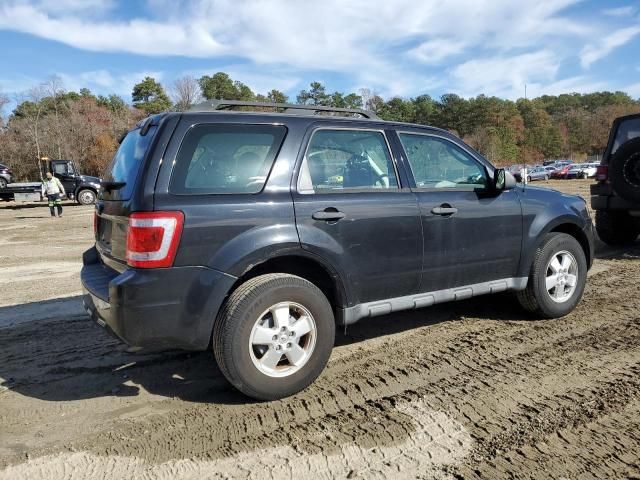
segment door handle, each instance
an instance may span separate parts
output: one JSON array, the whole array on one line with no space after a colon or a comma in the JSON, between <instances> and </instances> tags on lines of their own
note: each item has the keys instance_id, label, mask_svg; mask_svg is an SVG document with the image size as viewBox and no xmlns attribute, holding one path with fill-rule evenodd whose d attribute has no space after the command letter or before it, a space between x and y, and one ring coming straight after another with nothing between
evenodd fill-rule
<instances>
[{"instance_id":1,"label":"door handle","mask_svg":"<svg viewBox=\"0 0 640 480\"><path fill-rule=\"evenodd\" d=\"M346 215L345 213L338 210L332 207L323 210L312 213L312 218L316 220L331 221L337 221L345 217Z\"/></svg>"},{"instance_id":2,"label":"door handle","mask_svg":"<svg viewBox=\"0 0 640 480\"><path fill-rule=\"evenodd\" d=\"M444 204L438 207L434 207L431 211L434 215L449 216L455 214L458 210L457 208L453 207L452 207L448 204Z\"/></svg>"}]
</instances>

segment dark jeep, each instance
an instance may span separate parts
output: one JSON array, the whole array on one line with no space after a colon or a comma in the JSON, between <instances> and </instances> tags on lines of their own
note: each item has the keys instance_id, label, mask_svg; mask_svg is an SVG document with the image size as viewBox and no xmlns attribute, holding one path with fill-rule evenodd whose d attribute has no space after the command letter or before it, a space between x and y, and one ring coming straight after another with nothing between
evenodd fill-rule
<instances>
[{"instance_id":1,"label":"dark jeep","mask_svg":"<svg viewBox=\"0 0 640 480\"><path fill-rule=\"evenodd\" d=\"M518 186L511 175L497 168L455 136L438 128L382 121L369 112L308 106L219 102L197 106L192 112L159 114L143 121L124 138L102 187L95 211L95 247L85 253L82 274L85 308L98 323L132 346L146 348L212 349L223 374L243 393L262 400L288 396L308 386L323 370L333 348L335 328L364 318L497 292L515 290L523 307L538 317L557 318L572 311L581 298L593 256L592 223L583 199L542 188ZM240 106L244 111L220 111Z\"/></svg>"},{"instance_id":2,"label":"dark jeep","mask_svg":"<svg viewBox=\"0 0 640 480\"><path fill-rule=\"evenodd\" d=\"M640 114L636 114L617 118L613 124L606 149L596 174L597 184L591 186L591 201L592 207L596 212L596 229L601 240L610 245L621 245L633 243L640 233Z\"/></svg>"}]
</instances>

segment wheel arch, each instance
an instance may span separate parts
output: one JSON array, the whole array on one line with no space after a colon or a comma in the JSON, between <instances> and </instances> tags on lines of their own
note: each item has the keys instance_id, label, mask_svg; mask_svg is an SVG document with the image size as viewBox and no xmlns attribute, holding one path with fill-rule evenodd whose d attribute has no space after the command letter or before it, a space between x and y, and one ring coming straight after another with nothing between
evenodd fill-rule
<instances>
[{"instance_id":1,"label":"wheel arch","mask_svg":"<svg viewBox=\"0 0 640 480\"><path fill-rule=\"evenodd\" d=\"M589 267L592 265L593 257L592 259L591 245L588 238L583 229L574 223L565 222L567 223L562 223L552 228L548 233L553 233L555 232L568 234L577 240L584 251L586 260Z\"/></svg>"},{"instance_id":2,"label":"wheel arch","mask_svg":"<svg viewBox=\"0 0 640 480\"><path fill-rule=\"evenodd\" d=\"M248 280L264 274L275 273L284 273L298 276L309 281L318 287L326 296L335 311L340 308L346 306L348 302L348 294L339 273L332 267L314 256L301 252L296 252L273 257L255 265L250 266L242 273L229 291L228 295Z\"/></svg>"},{"instance_id":3,"label":"wheel arch","mask_svg":"<svg viewBox=\"0 0 640 480\"><path fill-rule=\"evenodd\" d=\"M593 260L593 243L585 229L585 225L578 223L580 219L572 215L563 215L556 218L552 221L543 226L538 225L539 228L531 228L528 236L525 235L525 242L523 246L523 255L518 270L519 277L528 277L530 270L536 251L543 241L545 236L549 233L564 233L573 237L578 241L584 252L588 267L591 267Z\"/></svg>"}]
</instances>

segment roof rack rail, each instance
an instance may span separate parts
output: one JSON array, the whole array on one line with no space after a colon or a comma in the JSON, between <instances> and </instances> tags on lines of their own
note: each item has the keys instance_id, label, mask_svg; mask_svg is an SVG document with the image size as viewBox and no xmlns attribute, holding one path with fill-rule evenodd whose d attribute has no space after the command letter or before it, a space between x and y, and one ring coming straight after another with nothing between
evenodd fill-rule
<instances>
[{"instance_id":1,"label":"roof rack rail","mask_svg":"<svg viewBox=\"0 0 640 480\"><path fill-rule=\"evenodd\" d=\"M271 108L277 110L282 109L283 113L303 115L312 112L316 115L318 112L341 113L347 113L361 116L368 119L380 119L374 112L358 109L352 109L315 105L278 103L230 100L210 100L195 105L188 110L192 112L196 112L226 110L235 107L248 107Z\"/></svg>"}]
</instances>

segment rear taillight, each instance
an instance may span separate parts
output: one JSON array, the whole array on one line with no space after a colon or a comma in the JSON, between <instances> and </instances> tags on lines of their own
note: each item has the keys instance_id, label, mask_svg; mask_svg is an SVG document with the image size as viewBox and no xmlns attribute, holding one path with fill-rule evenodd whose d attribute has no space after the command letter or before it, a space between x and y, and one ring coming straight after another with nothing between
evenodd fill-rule
<instances>
[{"instance_id":1,"label":"rear taillight","mask_svg":"<svg viewBox=\"0 0 640 480\"><path fill-rule=\"evenodd\" d=\"M606 165L599 165L597 166L596 175L596 180L599 181L606 181L608 178L608 166Z\"/></svg>"},{"instance_id":2,"label":"rear taillight","mask_svg":"<svg viewBox=\"0 0 640 480\"><path fill-rule=\"evenodd\" d=\"M170 267L173 263L179 243L183 227L184 217L182 212L171 211L173 212L140 212L130 214L129 221L126 248L126 259L129 266L140 268L153 268Z\"/></svg>"}]
</instances>

